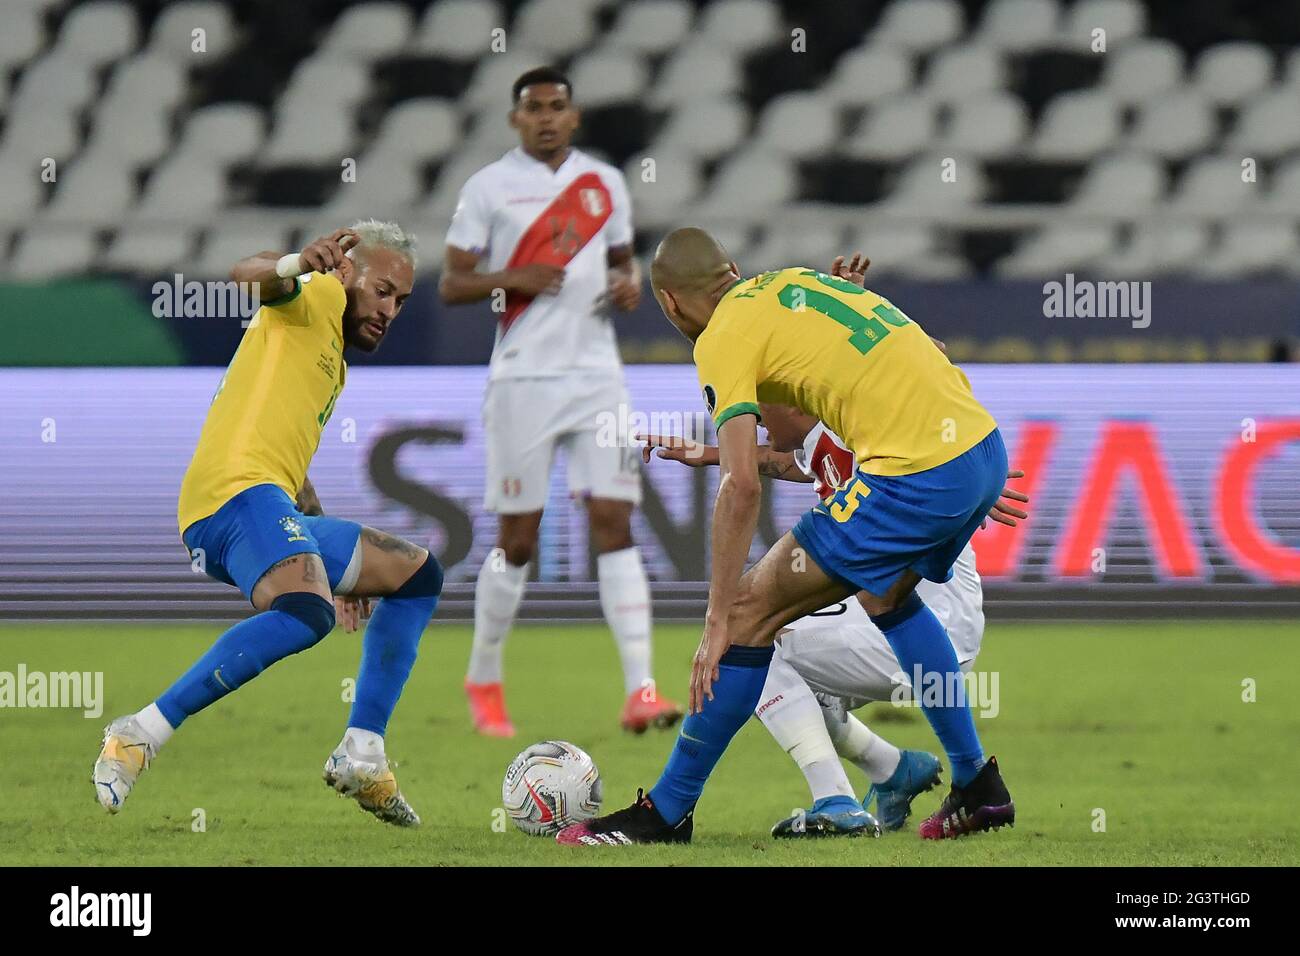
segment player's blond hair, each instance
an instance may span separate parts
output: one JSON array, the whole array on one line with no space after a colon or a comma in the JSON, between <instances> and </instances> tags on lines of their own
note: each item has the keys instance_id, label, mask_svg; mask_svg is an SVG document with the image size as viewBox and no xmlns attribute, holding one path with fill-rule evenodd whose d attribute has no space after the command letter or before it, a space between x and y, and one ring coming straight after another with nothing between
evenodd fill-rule
<instances>
[{"instance_id":1,"label":"player's blond hair","mask_svg":"<svg viewBox=\"0 0 1300 956\"><path fill-rule=\"evenodd\" d=\"M371 218L355 222L349 228L358 235L360 241L357 246L363 253L357 262L363 272L366 267L364 252L366 248L382 247L392 250L407 260L414 270L417 264L416 249L417 241L414 236L406 232L400 224L392 221L384 221Z\"/></svg>"}]
</instances>

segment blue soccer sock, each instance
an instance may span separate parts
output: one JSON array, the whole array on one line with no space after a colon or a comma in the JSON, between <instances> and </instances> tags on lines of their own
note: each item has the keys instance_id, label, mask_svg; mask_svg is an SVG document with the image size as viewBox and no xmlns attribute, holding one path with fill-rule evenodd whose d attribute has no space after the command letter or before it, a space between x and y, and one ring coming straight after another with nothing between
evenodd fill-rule
<instances>
[{"instance_id":1,"label":"blue soccer sock","mask_svg":"<svg viewBox=\"0 0 1300 956\"><path fill-rule=\"evenodd\" d=\"M227 630L199 660L155 702L173 728L179 727L182 722L251 680L276 661L314 645L333 629L335 618L333 604L315 593L293 592L277 597L269 609L242 621Z\"/></svg>"},{"instance_id":2,"label":"blue soccer sock","mask_svg":"<svg viewBox=\"0 0 1300 956\"><path fill-rule=\"evenodd\" d=\"M443 573L436 559L431 554L420 569L393 594L379 601L366 628L355 699L347 726L383 735L417 657L418 646L424 630L436 609L443 582Z\"/></svg>"},{"instance_id":3,"label":"blue soccer sock","mask_svg":"<svg viewBox=\"0 0 1300 956\"><path fill-rule=\"evenodd\" d=\"M904 671L914 683L917 667L928 681L943 679L941 703L927 702L922 687L913 687L914 698L920 701L924 713L949 757L955 786L964 787L975 777L984 763L983 754L965 692L964 678L952 644L943 625L917 594L913 591L899 608L886 614L872 617L872 621L884 634Z\"/></svg>"},{"instance_id":4,"label":"blue soccer sock","mask_svg":"<svg viewBox=\"0 0 1300 956\"><path fill-rule=\"evenodd\" d=\"M702 712L688 717L683 723L681 731L660 778L649 793L656 809L668 824L675 825L683 819L699 799L707 779L734 735L752 715L760 699L774 649L770 644L767 648L732 646L719 661L719 679L712 684L713 700L705 698Z\"/></svg>"}]
</instances>

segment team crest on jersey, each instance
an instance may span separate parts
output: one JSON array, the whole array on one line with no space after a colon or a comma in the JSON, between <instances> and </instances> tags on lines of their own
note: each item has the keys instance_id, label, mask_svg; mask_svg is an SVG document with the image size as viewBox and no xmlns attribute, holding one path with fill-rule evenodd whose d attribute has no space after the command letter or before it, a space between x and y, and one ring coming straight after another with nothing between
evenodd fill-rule
<instances>
[{"instance_id":1,"label":"team crest on jersey","mask_svg":"<svg viewBox=\"0 0 1300 956\"><path fill-rule=\"evenodd\" d=\"M708 411L711 415L715 414L716 406L716 392L712 386L706 384L703 389L703 398Z\"/></svg>"},{"instance_id":2,"label":"team crest on jersey","mask_svg":"<svg viewBox=\"0 0 1300 956\"><path fill-rule=\"evenodd\" d=\"M579 189L579 196L583 207L587 214L593 217L599 217L605 213L605 199L601 190L593 188Z\"/></svg>"},{"instance_id":3,"label":"team crest on jersey","mask_svg":"<svg viewBox=\"0 0 1300 956\"><path fill-rule=\"evenodd\" d=\"M291 542L306 541L308 540L299 521L295 518L291 516L285 516L280 519L280 526L285 531L288 536L287 540Z\"/></svg>"}]
</instances>

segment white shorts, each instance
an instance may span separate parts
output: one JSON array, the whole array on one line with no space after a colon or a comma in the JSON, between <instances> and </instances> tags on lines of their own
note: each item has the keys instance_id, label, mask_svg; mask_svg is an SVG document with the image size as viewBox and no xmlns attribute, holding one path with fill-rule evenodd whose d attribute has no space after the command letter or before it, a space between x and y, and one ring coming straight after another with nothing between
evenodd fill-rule
<instances>
[{"instance_id":1,"label":"white shorts","mask_svg":"<svg viewBox=\"0 0 1300 956\"><path fill-rule=\"evenodd\" d=\"M561 378L503 379L489 382L482 407L488 448L484 508L501 514L524 514L544 510L556 448L565 450L569 491L576 496L621 500L640 504L641 453L624 432L630 415L630 398L621 377L605 375L572 375Z\"/></svg>"},{"instance_id":2,"label":"white shorts","mask_svg":"<svg viewBox=\"0 0 1300 956\"><path fill-rule=\"evenodd\" d=\"M855 597L792 622L781 633L775 654L794 668L814 692L843 698L849 710L873 701L889 701L896 687L910 684L885 636L874 624ZM979 650L984 628L981 581L975 572L973 552L968 547L957 561L952 579L944 584L922 581L916 590L947 629L963 671L969 671Z\"/></svg>"}]
</instances>

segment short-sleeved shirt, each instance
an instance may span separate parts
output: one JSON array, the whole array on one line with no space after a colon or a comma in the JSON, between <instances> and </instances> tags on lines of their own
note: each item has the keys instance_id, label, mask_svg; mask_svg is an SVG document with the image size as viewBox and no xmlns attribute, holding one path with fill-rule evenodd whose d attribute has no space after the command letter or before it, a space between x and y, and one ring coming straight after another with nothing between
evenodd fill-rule
<instances>
[{"instance_id":1,"label":"short-sleeved shirt","mask_svg":"<svg viewBox=\"0 0 1300 956\"><path fill-rule=\"evenodd\" d=\"M919 326L880 295L813 269L793 267L738 281L722 298L695 345L694 357L704 398L718 428L737 414L759 415L758 402L791 405L819 418L853 450L860 470L872 475L909 475L944 464L972 448L996 428L996 422L977 400L964 373L949 361Z\"/></svg>"},{"instance_id":2,"label":"short-sleeved shirt","mask_svg":"<svg viewBox=\"0 0 1300 956\"><path fill-rule=\"evenodd\" d=\"M511 263L521 243L543 239L559 248L572 241L571 227L562 216L546 215L551 204L578 180L591 185L578 189L584 210L607 216L601 228L564 264L565 276L559 295L538 295L517 315L500 320L490 366L490 377L558 377L575 370L619 371L621 367L614 330L604 304L608 282L609 249L633 244L630 198L619 170L573 148L557 171L516 147L469 178L462 189L445 241L450 246L482 255L486 271L502 271Z\"/></svg>"},{"instance_id":3,"label":"short-sleeved shirt","mask_svg":"<svg viewBox=\"0 0 1300 956\"><path fill-rule=\"evenodd\" d=\"M178 524L182 533L192 523L213 514L238 493L257 484L274 484L294 498L301 487L323 431L345 382L342 319L346 306L346 292L334 275L312 273L295 280L294 290L284 297L264 303L250 322L213 398L192 459L182 482L178 505Z\"/></svg>"}]
</instances>

